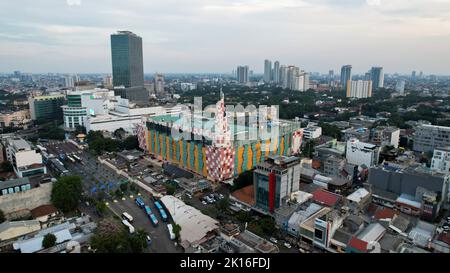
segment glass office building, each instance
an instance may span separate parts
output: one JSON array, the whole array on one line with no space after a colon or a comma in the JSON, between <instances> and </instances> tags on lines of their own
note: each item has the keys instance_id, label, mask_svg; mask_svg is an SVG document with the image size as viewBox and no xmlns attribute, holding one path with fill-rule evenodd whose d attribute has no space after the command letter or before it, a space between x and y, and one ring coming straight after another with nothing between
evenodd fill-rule
<instances>
[{"instance_id":1,"label":"glass office building","mask_svg":"<svg viewBox=\"0 0 450 273\"><path fill-rule=\"evenodd\" d=\"M120 31L117 33L111 35L112 68L113 76L113 86L123 86L127 88L131 87L144 86L143 57L142 38L131 32L127 31Z\"/></svg>"}]
</instances>

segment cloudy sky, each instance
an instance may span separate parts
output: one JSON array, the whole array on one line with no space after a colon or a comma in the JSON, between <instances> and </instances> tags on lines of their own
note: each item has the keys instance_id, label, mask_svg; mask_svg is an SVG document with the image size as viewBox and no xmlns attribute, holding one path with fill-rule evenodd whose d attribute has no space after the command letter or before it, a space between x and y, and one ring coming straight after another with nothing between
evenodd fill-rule
<instances>
[{"instance_id":1,"label":"cloudy sky","mask_svg":"<svg viewBox=\"0 0 450 273\"><path fill-rule=\"evenodd\" d=\"M229 72L239 64L247 64L256 72L262 72L265 58L299 66L308 71L326 72L330 69L338 71L343 64L352 64L356 73L361 73L376 65L383 66L387 73L409 73L413 70L423 70L425 74L450 74L450 0L176 0L42 0L36 1L26 0L2 1L0 3L0 72L19 70L26 72L56 72L67 73L100 72L111 73L110 34L118 30L130 30L141 36L144 42L144 68L146 73L161 72Z\"/></svg>"}]
</instances>

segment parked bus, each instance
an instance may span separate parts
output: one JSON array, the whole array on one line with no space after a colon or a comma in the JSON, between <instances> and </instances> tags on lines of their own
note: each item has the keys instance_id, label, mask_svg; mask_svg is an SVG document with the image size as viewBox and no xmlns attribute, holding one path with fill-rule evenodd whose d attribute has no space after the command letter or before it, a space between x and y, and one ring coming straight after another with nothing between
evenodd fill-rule
<instances>
[{"instance_id":1,"label":"parked bus","mask_svg":"<svg viewBox=\"0 0 450 273\"><path fill-rule=\"evenodd\" d=\"M131 222L133 222L133 217L129 214L127 212L123 212L125 213L122 213L122 218L123 218L128 221Z\"/></svg>"},{"instance_id":2,"label":"parked bus","mask_svg":"<svg viewBox=\"0 0 450 273\"><path fill-rule=\"evenodd\" d=\"M152 214L149 216L152 223L155 228L158 224L160 222L158 221L156 215L154 214Z\"/></svg>"},{"instance_id":3,"label":"parked bus","mask_svg":"<svg viewBox=\"0 0 450 273\"><path fill-rule=\"evenodd\" d=\"M143 201L140 197L138 197L135 199L135 203L141 208L144 208L145 207L145 203Z\"/></svg>"},{"instance_id":4,"label":"parked bus","mask_svg":"<svg viewBox=\"0 0 450 273\"><path fill-rule=\"evenodd\" d=\"M169 235L171 240L175 240L176 237L173 231L173 227L172 224L167 224L168 229L169 231Z\"/></svg>"},{"instance_id":5,"label":"parked bus","mask_svg":"<svg viewBox=\"0 0 450 273\"><path fill-rule=\"evenodd\" d=\"M135 229L127 220L123 220L122 222L126 227L127 225L130 234L133 234L135 231Z\"/></svg>"},{"instance_id":6,"label":"parked bus","mask_svg":"<svg viewBox=\"0 0 450 273\"><path fill-rule=\"evenodd\" d=\"M153 213L149 206L145 205L145 207L144 208L147 215L150 219L153 225L154 226L156 227L158 225L158 221L156 216Z\"/></svg>"},{"instance_id":7,"label":"parked bus","mask_svg":"<svg viewBox=\"0 0 450 273\"><path fill-rule=\"evenodd\" d=\"M159 210L162 220L165 222L167 222L168 217L167 216L166 212L162 209Z\"/></svg>"},{"instance_id":8,"label":"parked bus","mask_svg":"<svg viewBox=\"0 0 450 273\"><path fill-rule=\"evenodd\" d=\"M38 144L35 146L41 151L45 152L48 150L46 148Z\"/></svg>"},{"instance_id":9,"label":"parked bus","mask_svg":"<svg viewBox=\"0 0 450 273\"><path fill-rule=\"evenodd\" d=\"M163 208L159 202L160 201L155 201L154 203L156 208L157 208L163 221L166 222L168 218L166 213Z\"/></svg>"}]
</instances>

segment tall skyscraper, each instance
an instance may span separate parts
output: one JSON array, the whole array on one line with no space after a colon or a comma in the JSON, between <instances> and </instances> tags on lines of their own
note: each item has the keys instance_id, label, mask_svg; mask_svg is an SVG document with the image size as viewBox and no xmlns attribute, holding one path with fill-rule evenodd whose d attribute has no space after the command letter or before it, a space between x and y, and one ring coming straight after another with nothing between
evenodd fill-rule
<instances>
[{"instance_id":1,"label":"tall skyscraper","mask_svg":"<svg viewBox=\"0 0 450 273\"><path fill-rule=\"evenodd\" d=\"M352 66L350 65L344 65L341 69L341 85L345 91L346 89L347 91L347 83L350 79L351 81L351 74Z\"/></svg>"},{"instance_id":2,"label":"tall skyscraper","mask_svg":"<svg viewBox=\"0 0 450 273\"><path fill-rule=\"evenodd\" d=\"M287 88L291 90L298 90L298 80L297 78L300 71L299 67L293 66L289 66L288 69L287 77L288 79L288 86Z\"/></svg>"},{"instance_id":3,"label":"tall skyscraper","mask_svg":"<svg viewBox=\"0 0 450 273\"><path fill-rule=\"evenodd\" d=\"M396 83L396 89L395 87L396 91L401 95L404 95L405 85L405 80L401 80Z\"/></svg>"},{"instance_id":4,"label":"tall skyscraper","mask_svg":"<svg viewBox=\"0 0 450 273\"><path fill-rule=\"evenodd\" d=\"M156 74L154 80L154 85L155 93L160 96L165 94L164 86L165 84L164 80L164 76L161 74Z\"/></svg>"},{"instance_id":5,"label":"tall skyscraper","mask_svg":"<svg viewBox=\"0 0 450 273\"><path fill-rule=\"evenodd\" d=\"M279 83L281 87L285 89L288 88L288 72L289 70L287 66L283 65L280 68L280 83Z\"/></svg>"},{"instance_id":6,"label":"tall skyscraper","mask_svg":"<svg viewBox=\"0 0 450 273\"><path fill-rule=\"evenodd\" d=\"M142 38L135 34L129 31L118 31L117 33L111 35L112 68L113 74L113 82L114 86L124 86L125 88L134 87L144 87L143 55L142 44Z\"/></svg>"},{"instance_id":7,"label":"tall skyscraper","mask_svg":"<svg viewBox=\"0 0 450 273\"><path fill-rule=\"evenodd\" d=\"M411 78L412 81L415 81L416 79L416 71L412 71Z\"/></svg>"},{"instance_id":8,"label":"tall skyscraper","mask_svg":"<svg viewBox=\"0 0 450 273\"><path fill-rule=\"evenodd\" d=\"M353 81L351 80L346 83L348 83L347 87L346 94L347 97L358 98L367 98L372 96L372 81L365 81L361 80Z\"/></svg>"},{"instance_id":9,"label":"tall skyscraper","mask_svg":"<svg viewBox=\"0 0 450 273\"><path fill-rule=\"evenodd\" d=\"M370 80L372 80L373 88L375 90L379 88L383 88L384 86L384 77L383 68L381 67L372 67L371 70L371 76Z\"/></svg>"},{"instance_id":10,"label":"tall skyscraper","mask_svg":"<svg viewBox=\"0 0 450 273\"><path fill-rule=\"evenodd\" d=\"M273 80L275 84L279 84L280 80L280 63L279 61L275 61L273 71Z\"/></svg>"},{"instance_id":11,"label":"tall skyscraper","mask_svg":"<svg viewBox=\"0 0 450 273\"><path fill-rule=\"evenodd\" d=\"M237 81L244 84L248 82L249 80L249 67L247 66L238 66L237 69Z\"/></svg>"},{"instance_id":12,"label":"tall skyscraper","mask_svg":"<svg viewBox=\"0 0 450 273\"><path fill-rule=\"evenodd\" d=\"M72 75L68 75L64 77L64 83L66 84L64 84L66 88L73 88L75 85L74 76Z\"/></svg>"},{"instance_id":13,"label":"tall skyscraper","mask_svg":"<svg viewBox=\"0 0 450 273\"><path fill-rule=\"evenodd\" d=\"M271 82L272 76L272 63L271 61L266 59L264 62L264 82L268 83Z\"/></svg>"}]
</instances>

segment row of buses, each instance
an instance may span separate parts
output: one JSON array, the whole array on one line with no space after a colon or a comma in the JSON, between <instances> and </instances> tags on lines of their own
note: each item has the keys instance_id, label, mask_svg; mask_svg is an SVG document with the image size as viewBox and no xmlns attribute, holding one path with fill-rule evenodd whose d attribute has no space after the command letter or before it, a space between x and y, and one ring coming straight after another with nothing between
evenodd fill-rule
<instances>
[{"instance_id":1,"label":"row of buses","mask_svg":"<svg viewBox=\"0 0 450 273\"><path fill-rule=\"evenodd\" d=\"M135 200L137 206L143 209L154 227L157 227L159 222L156 216L153 212L151 208L147 205L144 202L140 197L135 198ZM133 217L126 212L125 211L122 215L123 221L122 221L124 225L128 227L130 233L134 233L134 228L131 224L132 220L133 222ZM166 212L159 201L153 201L154 205L160 216L164 223L168 221L168 217ZM168 229L171 241L176 239L176 237L173 231L173 227L171 224L167 224Z\"/></svg>"},{"instance_id":2,"label":"row of buses","mask_svg":"<svg viewBox=\"0 0 450 273\"><path fill-rule=\"evenodd\" d=\"M158 221L155 215L149 206L145 204L141 198L137 197L135 200L136 203L139 207L144 209L147 215L155 227L158 225ZM165 222L167 222L168 216L167 218L167 214L159 202L160 201L155 201L154 204L160 215L162 220Z\"/></svg>"}]
</instances>

